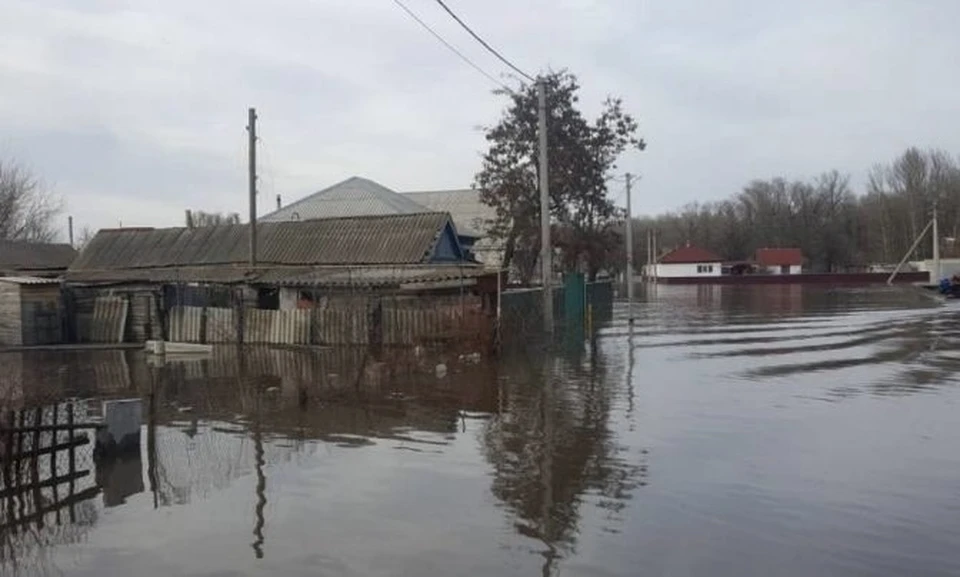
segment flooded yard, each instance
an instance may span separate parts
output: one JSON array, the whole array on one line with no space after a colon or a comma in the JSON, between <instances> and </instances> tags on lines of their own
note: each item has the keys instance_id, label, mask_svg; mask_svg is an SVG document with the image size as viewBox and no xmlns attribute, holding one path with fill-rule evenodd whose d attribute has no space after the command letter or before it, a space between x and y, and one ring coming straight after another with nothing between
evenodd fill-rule
<instances>
[{"instance_id":1,"label":"flooded yard","mask_svg":"<svg viewBox=\"0 0 960 577\"><path fill-rule=\"evenodd\" d=\"M158 364L133 351L31 352L0 354L0 394L19 406L134 397L143 399L144 426L140 453L108 465L95 463L87 447L77 453L77 468L92 471L70 488L93 496L22 522L29 507L56 501L49 486L29 497L0 489L0 575L256 575L431 576L472 575L856 576L960 575L960 308L942 307L906 290L773 287L664 287L640 292L632 329L621 302L593 340L568 335L552 354L529 352L500 360L419 357L411 350L379 366L361 350L308 351L223 348L206 360Z\"/></svg>"}]
</instances>

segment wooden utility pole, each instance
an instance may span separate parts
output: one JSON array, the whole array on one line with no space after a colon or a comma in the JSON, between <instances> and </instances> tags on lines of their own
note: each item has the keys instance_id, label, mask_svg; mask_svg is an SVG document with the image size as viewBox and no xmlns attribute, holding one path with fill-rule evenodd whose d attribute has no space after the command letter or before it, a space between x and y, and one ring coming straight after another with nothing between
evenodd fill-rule
<instances>
[{"instance_id":1,"label":"wooden utility pole","mask_svg":"<svg viewBox=\"0 0 960 577\"><path fill-rule=\"evenodd\" d=\"M256 170L256 123L257 117L255 108L248 109L248 140L249 158L248 162L249 196L250 247L249 261L250 267L255 267L257 263L257 240L256 221L257 217L256 196L257 177Z\"/></svg>"},{"instance_id":2,"label":"wooden utility pole","mask_svg":"<svg viewBox=\"0 0 960 577\"><path fill-rule=\"evenodd\" d=\"M548 164L548 156L546 87L544 79L540 78L537 82L538 100L539 170L541 225L541 257L544 331L551 334L554 328L552 287L552 253L550 224Z\"/></svg>"},{"instance_id":3,"label":"wooden utility pole","mask_svg":"<svg viewBox=\"0 0 960 577\"><path fill-rule=\"evenodd\" d=\"M633 267L632 205L631 200L632 174L626 172L626 228L625 232L626 250L626 272L627 292L628 322L631 326L634 322L633 307L634 290Z\"/></svg>"},{"instance_id":4,"label":"wooden utility pole","mask_svg":"<svg viewBox=\"0 0 960 577\"><path fill-rule=\"evenodd\" d=\"M74 236L73 217L68 215L68 233L69 243L71 247L74 247Z\"/></svg>"}]
</instances>

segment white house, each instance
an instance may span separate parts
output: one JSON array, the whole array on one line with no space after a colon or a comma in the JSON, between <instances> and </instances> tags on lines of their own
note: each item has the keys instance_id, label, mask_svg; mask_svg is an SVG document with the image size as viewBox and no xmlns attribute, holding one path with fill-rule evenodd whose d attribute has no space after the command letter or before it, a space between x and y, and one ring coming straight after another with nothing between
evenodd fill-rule
<instances>
[{"instance_id":1,"label":"white house","mask_svg":"<svg viewBox=\"0 0 960 577\"><path fill-rule=\"evenodd\" d=\"M711 252L694 246L687 245L673 250L660 257L655 265L648 265L648 275L660 278L698 277L716 277L721 275L722 258Z\"/></svg>"},{"instance_id":2,"label":"white house","mask_svg":"<svg viewBox=\"0 0 960 577\"><path fill-rule=\"evenodd\" d=\"M802 251L798 248L761 248L756 251L755 256L758 272L777 275L782 274L800 274L802 270L803 256Z\"/></svg>"}]
</instances>

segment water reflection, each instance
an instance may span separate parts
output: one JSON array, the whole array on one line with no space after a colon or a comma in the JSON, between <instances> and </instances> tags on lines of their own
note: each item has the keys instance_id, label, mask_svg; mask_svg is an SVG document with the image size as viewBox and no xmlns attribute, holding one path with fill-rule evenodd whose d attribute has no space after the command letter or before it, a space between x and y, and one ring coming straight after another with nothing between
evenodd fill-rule
<instances>
[{"instance_id":1,"label":"water reflection","mask_svg":"<svg viewBox=\"0 0 960 577\"><path fill-rule=\"evenodd\" d=\"M625 447L618 443L610 422L611 412L626 389L606 381L607 365L595 349L585 357L582 349L564 358L548 357L539 364L522 362L526 374L515 373L502 389L504 409L496 418L489 421L483 432L485 452L493 470L493 493L513 512L517 533L542 543L543 575L553 574L557 559L575 551L580 509L585 498L593 497L598 505L610 513L609 519L616 525L616 517L646 475L646 463L628 458Z\"/></svg>"},{"instance_id":2,"label":"water reflection","mask_svg":"<svg viewBox=\"0 0 960 577\"><path fill-rule=\"evenodd\" d=\"M44 518L44 529L3 533L0 573L19 574L76 573L197 574L312 574L322 567L343 575L556 574L770 574L797 565L796 574L908 574L945 574L956 565L943 544L958 535L944 515L960 469L935 435L951 428L925 430L923 444L902 436L927 422L910 420L910 407L953 388L960 366L960 310L935 309L903 292L848 289L818 292L783 286L767 294L704 287L660 287L636 305L637 326L628 326L623 309L590 340L564 334L554 354L533 353L482 363L409 351L395 358L351 349L305 351L218 347L209 359L150 363L138 352L0 355L8 403L19 407L65 398L142 397L146 413L142 456L92 469L87 483L104 494ZM931 554L922 562L904 560L894 537ZM13 498L3 503L9 519L31 511ZM436 364L447 365L447 376L437 377ZM937 415L936 401L921 410Z\"/></svg>"}]
</instances>

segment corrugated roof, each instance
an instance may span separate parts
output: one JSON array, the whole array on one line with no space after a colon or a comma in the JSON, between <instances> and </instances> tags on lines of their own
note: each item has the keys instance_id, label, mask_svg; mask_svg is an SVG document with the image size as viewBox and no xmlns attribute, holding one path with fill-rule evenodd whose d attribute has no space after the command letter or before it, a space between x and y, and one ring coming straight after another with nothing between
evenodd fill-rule
<instances>
[{"instance_id":1,"label":"corrugated roof","mask_svg":"<svg viewBox=\"0 0 960 577\"><path fill-rule=\"evenodd\" d=\"M800 266L803 262L803 255L801 249L797 248L761 248L756 251L755 256L755 260L760 264L766 266Z\"/></svg>"},{"instance_id":2,"label":"corrugated roof","mask_svg":"<svg viewBox=\"0 0 960 577\"><path fill-rule=\"evenodd\" d=\"M433 210L419 204L413 200L371 180L355 176L309 195L259 219L263 222L288 221L343 217L423 213Z\"/></svg>"},{"instance_id":3,"label":"corrugated roof","mask_svg":"<svg viewBox=\"0 0 960 577\"><path fill-rule=\"evenodd\" d=\"M663 264L680 264L709 263L722 262L723 259L710 251L694 246L687 246L681 247L667 253L660 258L659 262Z\"/></svg>"},{"instance_id":4,"label":"corrugated roof","mask_svg":"<svg viewBox=\"0 0 960 577\"><path fill-rule=\"evenodd\" d=\"M269 222L258 225L258 265L308 266L350 264L422 264L432 256L435 245L446 226L452 224L449 215L442 213L415 214L327 219L298 222ZM197 275L212 266L231 265L239 271L249 260L249 225L224 225L198 228L138 229L112 229L99 231L68 270L68 279L91 278L120 280L136 276L133 271L141 269L193 269Z\"/></svg>"},{"instance_id":5,"label":"corrugated roof","mask_svg":"<svg viewBox=\"0 0 960 577\"><path fill-rule=\"evenodd\" d=\"M474 236L485 236L490 227L490 222L496 218L496 209L481 202L478 189L462 189L405 192L404 195L431 210L450 213L461 234L470 234Z\"/></svg>"},{"instance_id":6,"label":"corrugated roof","mask_svg":"<svg viewBox=\"0 0 960 577\"><path fill-rule=\"evenodd\" d=\"M21 285L48 285L59 284L60 280L56 279L36 277L18 276L7 276L5 277L0 277L0 282L11 283Z\"/></svg>"},{"instance_id":7,"label":"corrugated roof","mask_svg":"<svg viewBox=\"0 0 960 577\"><path fill-rule=\"evenodd\" d=\"M246 267L231 265L213 265L202 267L160 268L147 268L120 270L68 271L65 278L68 282L98 284L145 283L181 283L192 282L218 284L238 284L315 287L319 288L376 287L458 280L471 280L492 272L480 266L436 265L411 265L398 267L377 265L368 266L284 267L259 268L252 271Z\"/></svg>"},{"instance_id":8,"label":"corrugated roof","mask_svg":"<svg viewBox=\"0 0 960 577\"><path fill-rule=\"evenodd\" d=\"M496 273L480 266L440 265L419 265L398 267L381 266L359 267L319 267L308 270L290 270L276 269L268 271L257 278L256 283L287 286L345 287L354 286L379 286L459 280L471 280L484 275Z\"/></svg>"},{"instance_id":9,"label":"corrugated roof","mask_svg":"<svg viewBox=\"0 0 960 577\"><path fill-rule=\"evenodd\" d=\"M66 269L73 261L77 255L77 251L68 244L50 243L33 243L20 241L0 240L0 270L29 270L33 271Z\"/></svg>"}]
</instances>

